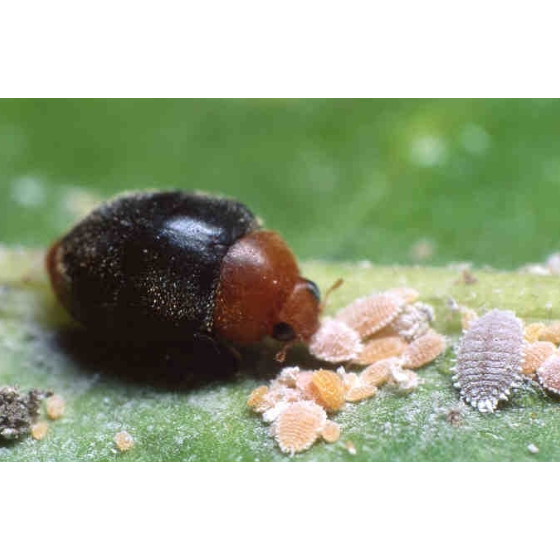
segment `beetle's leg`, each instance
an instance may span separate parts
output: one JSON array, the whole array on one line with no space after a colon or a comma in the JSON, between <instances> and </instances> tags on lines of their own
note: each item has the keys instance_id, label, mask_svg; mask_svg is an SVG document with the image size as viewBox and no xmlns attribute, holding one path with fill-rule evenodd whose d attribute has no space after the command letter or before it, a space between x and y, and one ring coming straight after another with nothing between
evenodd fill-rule
<instances>
[{"instance_id":1,"label":"beetle's leg","mask_svg":"<svg viewBox=\"0 0 560 560\"><path fill-rule=\"evenodd\" d=\"M204 333L194 333L194 343L206 349L211 349L218 361L223 360L225 363L226 370L228 365L235 371L238 369L242 359L240 352L234 347L226 342L217 339Z\"/></svg>"}]
</instances>

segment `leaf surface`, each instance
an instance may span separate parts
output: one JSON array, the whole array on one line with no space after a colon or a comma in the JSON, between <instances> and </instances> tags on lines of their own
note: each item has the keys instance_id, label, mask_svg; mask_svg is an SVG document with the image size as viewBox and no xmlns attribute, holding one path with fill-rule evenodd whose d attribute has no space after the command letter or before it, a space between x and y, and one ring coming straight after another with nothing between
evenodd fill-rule
<instances>
[{"instance_id":1,"label":"leaf surface","mask_svg":"<svg viewBox=\"0 0 560 560\"><path fill-rule=\"evenodd\" d=\"M451 344L443 357L419 371L424 383L410 395L398 395L385 388L374 399L350 405L334 417L343 429L340 441L334 444L317 443L311 450L291 458L281 453L268 435L268 427L245 407L250 391L274 375L280 367L273 361L274 349L265 344L248 351L241 371L232 378L216 379L215 365L210 364L194 387L181 388L134 379L104 362L105 348L91 346L86 360L73 343L75 334L81 332L53 299L42 265L41 252L5 248L0 251L0 385L14 384L26 390L33 387L55 391L66 399L67 411L63 419L49 422L49 434L40 442L27 437L20 441L0 444L0 461L113 461L164 461L377 460L406 461L429 460L560 460L560 407L558 401L544 394L536 384L528 382L493 415L483 415L460 403L450 378L452 347L460 335L459 318L449 310L449 297L480 312L494 308L513 309L524 321L560 319L560 279L511 272L475 271L476 284L465 284L457 268L375 267L366 263L354 264L307 262L303 267L305 275L315 280L323 291L339 277L345 279L344 285L332 295L327 314L361 295L406 284L420 291L421 299L433 305L437 313L436 329L448 336ZM116 433L125 428L135 439L135 448L125 453L117 453L113 440ZM295 364L308 359L303 348L289 354L287 364ZM134 357L120 356L126 370L134 369ZM540 450L532 455L527 448L532 443ZM458 411L458 422L449 422L454 411ZM80 345L88 339L82 332Z\"/></svg>"}]
</instances>

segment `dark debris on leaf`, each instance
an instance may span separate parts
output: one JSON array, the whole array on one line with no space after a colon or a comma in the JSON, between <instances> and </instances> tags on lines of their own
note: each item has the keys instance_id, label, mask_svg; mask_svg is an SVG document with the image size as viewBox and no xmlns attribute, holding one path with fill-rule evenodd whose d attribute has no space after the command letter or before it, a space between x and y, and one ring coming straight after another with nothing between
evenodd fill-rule
<instances>
[{"instance_id":1,"label":"dark debris on leaf","mask_svg":"<svg viewBox=\"0 0 560 560\"><path fill-rule=\"evenodd\" d=\"M41 403L45 397L50 395L50 393L34 389L30 390L28 393L24 393L15 387L11 386L0 387L0 440L11 440L20 438L21 436L29 434L32 425L38 416Z\"/></svg>"}]
</instances>

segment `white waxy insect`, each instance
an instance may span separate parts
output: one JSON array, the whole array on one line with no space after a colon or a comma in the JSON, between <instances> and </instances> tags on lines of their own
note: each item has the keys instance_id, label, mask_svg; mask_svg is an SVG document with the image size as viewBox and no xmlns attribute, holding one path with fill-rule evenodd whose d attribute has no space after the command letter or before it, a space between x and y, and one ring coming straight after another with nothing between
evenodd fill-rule
<instances>
[{"instance_id":1,"label":"white waxy insect","mask_svg":"<svg viewBox=\"0 0 560 560\"><path fill-rule=\"evenodd\" d=\"M414 391L419 385L421 381L418 375L413 370L403 369L400 367L393 367L391 370L392 381L398 391L404 393L408 393Z\"/></svg>"},{"instance_id":2,"label":"white waxy insect","mask_svg":"<svg viewBox=\"0 0 560 560\"><path fill-rule=\"evenodd\" d=\"M282 369L280 373L275 380L275 381L288 387L294 388L296 385L297 379L300 372L300 368L296 366L297 367L286 367Z\"/></svg>"},{"instance_id":3,"label":"white waxy insect","mask_svg":"<svg viewBox=\"0 0 560 560\"><path fill-rule=\"evenodd\" d=\"M336 319L324 318L318 330L311 339L309 345L309 350L312 355L321 360L333 363L339 363L349 361L355 359L361 352L363 348L358 333L343 322Z\"/></svg>"},{"instance_id":4,"label":"white waxy insect","mask_svg":"<svg viewBox=\"0 0 560 560\"><path fill-rule=\"evenodd\" d=\"M272 407L265 411L262 416L263 421L267 423L272 423L293 403L289 403L285 401L280 401Z\"/></svg>"},{"instance_id":5,"label":"white waxy insect","mask_svg":"<svg viewBox=\"0 0 560 560\"><path fill-rule=\"evenodd\" d=\"M537 378L540 384L547 390L560 396L560 355L556 354L552 354L537 370Z\"/></svg>"},{"instance_id":6,"label":"white waxy insect","mask_svg":"<svg viewBox=\"0 0 560 560\"><path fill-rule=\"evenodd\" d=\"M339 311L335 318L340 321L346 324L357 332L362 338L366 338L381 330L392 322L400 313L404 305L404 300L400 297L394 294L388 293L380 293L357 299L346 307Z\"/></svg>"},{"instance_id":7,"label":"white waxy insect","mask_svg":"<svg viewBox=\"0 0 560 560\"><path fill-rule=\"evenodd\" d=\"M432 306L421 302L418 302L413 305L406 305L400 315L394 321L391 326L397 333L408 341L411 341L426 333L430 329L430 325L435 319L435 313Z\"/></svg>"},{"instance_id":8,"label":"white waxy insect","mask_svg":"<svg viewBox=\"0 0 560 560\"><path fill-rule=\"evenodd\" d=\"M467 332L462 336L458 347L454 381L463 399L481 412L493 412L500 401L506 401L510 391L521 379L523 352L523 327L521 322L512 311L492 310L473 322Z\"/></svg>"}]
</instances>

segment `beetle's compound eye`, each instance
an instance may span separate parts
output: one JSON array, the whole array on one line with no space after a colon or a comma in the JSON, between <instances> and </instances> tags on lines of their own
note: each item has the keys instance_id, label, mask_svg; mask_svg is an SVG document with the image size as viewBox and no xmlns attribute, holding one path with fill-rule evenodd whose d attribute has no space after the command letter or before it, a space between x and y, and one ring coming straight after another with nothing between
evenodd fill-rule
<instances>
[{"instance_id":1,"label":"beetle's compound eye","mask_svg":"<svg viewBox=\"0 0 560 560\"><path fill-rule=\"evenodd\" d=\"M310 280L306 279L305 280L308 289L314 297L318 303L319 302L321 301L321 296L320 291L316 283Z\"/></svg>"},{"instance_id":2,"label":"beetle's compound eye","mask_svg":"<svg viewBox=\"0 0 560 560\"><path fill-rule=\"evenodd\" d=\"M272 334L273 338L279 341L286 342L292 341L297 337L292 327L288 324L284 322L281 322L274 325Z\"/></svg>"}]
</instances>

